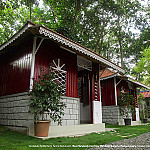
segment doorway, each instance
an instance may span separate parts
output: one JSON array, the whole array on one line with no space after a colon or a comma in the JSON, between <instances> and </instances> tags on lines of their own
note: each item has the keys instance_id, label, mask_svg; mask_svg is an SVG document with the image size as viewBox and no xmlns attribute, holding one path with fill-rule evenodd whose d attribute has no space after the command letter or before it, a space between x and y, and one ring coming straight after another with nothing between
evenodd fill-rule
<instances>
[{"instance_id":1,"label":"doorway","mask_svg":"<svg viewBox=\"0 0 150 150\"><path fill-rule=\"evenodd\" d=\"M92 89L91 91L91 86L90 71L86 70L82 70L78 71L78 96L80 100L80 124L91 124L92 122L92 107L91 98L92 92L91 94Z\"/></svg>"}]
</instances>

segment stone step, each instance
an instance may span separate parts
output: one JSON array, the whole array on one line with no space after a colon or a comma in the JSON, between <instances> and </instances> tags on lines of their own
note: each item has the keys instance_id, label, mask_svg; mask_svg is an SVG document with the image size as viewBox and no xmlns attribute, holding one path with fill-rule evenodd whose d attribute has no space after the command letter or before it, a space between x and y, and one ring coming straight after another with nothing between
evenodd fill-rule
<instances>
[{"instance_id":1,"label":"stone step","mask_svg":"<svg viewBox=\"0 0 150 150\"><path fill-rule=\"evenodd\" d=\"M141 121L132 121L131 124L131 126L141 125Z\"/></svg>"},{"instance_id":2,"label":"stone step","mask_svg":"<svg viewBox=\"0 0 150 150\"><path fill-rule=\"evenodd\" d=\"M86 134L94 132L101 132L105 131L105 123L100 123L102 124L87 124L75 125L59 126L50 126L49 133L49 138L56 137L71 136Z\"/></svg>"}]
</instances>

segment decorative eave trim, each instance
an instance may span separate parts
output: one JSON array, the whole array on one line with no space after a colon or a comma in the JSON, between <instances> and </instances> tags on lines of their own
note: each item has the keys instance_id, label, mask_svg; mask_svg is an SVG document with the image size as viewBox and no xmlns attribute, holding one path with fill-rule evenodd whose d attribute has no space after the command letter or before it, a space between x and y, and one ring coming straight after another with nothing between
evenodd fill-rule
<instances>
[{"instance_id":1,"label":"decorative eave trim","mask_svg":"<svg viewBox=\"0 0 150 150\"><path fill-rule=\"evenodd\" d=\"M71 48L77 50L77 51L82 53L92 58L95 58L93 59L100 61L98 62L102 62L107 65L123 73L125 73L125 70L122 68L118 66L106 59L105 59L102 57L88 50L83 47L78 45L71 41L61 36L56 33L49 30L44 27L40 27L39 33L42 34L44 34L44 36L48 36L49 38L54 40L60 43L70 47Z\"/></svg>"},{"instance_id":2,"label":"decorative eave trim","mask_svg":"<svg viewBox=\"0 0 150 150\"><path fill-rule=\"evenodd\" d=\"M60 34L42 26L40 26L39 33L41 34L45 34L43 35L49 37L49 38L54 40L71 48L76 50L77 51L94 59L105 64L110 67L123 73L125 73L125 70L122 68L118 66L112 62L93 52L79 44L71 40ZM30 22L28 22L13 36L8 41L1 45L0 50L4 49L5 48L13 42L18 38L27 30L31 27L36 27L34 28L38 27L34 24Z\"/></svg>"},{"instance_id":3,"label":"decorative eave trim","mask_svg":"<svg viewBox=\"0 0 150 150\"><path fill-rule=\"evenodd\" d=\"M125 80L134 84L136 84L137 87L143 87L149 89L150 89L150 87L147 86L142 83L138 82L139 81L134 81L131 79L125 76L122 76L118 74L114 74L100 79L101 81L104 80L109 79L114 77L118 77Z\"/></svg>"},{"instance_id":4,"label":"decorative eave trim","mask_svg":"<svg viewBox=\"0 0 150 150\"><path fill-rule=\"evenodd\" d=\"M150 87L147 86L142 83L135 81L131 80L133 79L128 78L128 82L129 81L132 83L136 84L138 86L143 87L149 89L150 89Z\"/></svg>"},{"instance_id":5,"label":"decorative eave trim","mask_svg":"<svg viewBox=\"0 0 150 150\"><path fill-rule=\"evenodd\" d=\"M33 26L33 24L29 22L26 23L28 24L25 24L13 37L12 35L12 39L11 37L8 41L1 45L0 50L4 49L6 47L12 43L14 41L25 32L28 28Z\"/></svg>"}]
</instances>

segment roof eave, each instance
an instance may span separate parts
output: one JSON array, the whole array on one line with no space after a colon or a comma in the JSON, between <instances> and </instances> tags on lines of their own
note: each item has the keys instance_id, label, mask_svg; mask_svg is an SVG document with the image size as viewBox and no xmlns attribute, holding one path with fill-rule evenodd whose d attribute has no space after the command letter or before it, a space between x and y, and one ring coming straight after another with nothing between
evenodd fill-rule
<instances>
[{"instance_id":1,"label":"roof eave","mask_svg":"<svg viewBox=\"0 0 150 150\"><path fill-rule=\"evenodd\" d=\"M131 80L129 77L128 80L129 81L135 84L136 84L137 87L142 87L148 89L150 89L150 87L143 84L139 82Z\"/></svg>"},{"instance_id":2,"label":"roof eave","mask_svg":"<svg viewBox=\"0 0 150 150\"><path fill-rule=\"evenodd\" d=\"M3 43L0 47L0 52L2 50L9 45L14 41L21 35L29 28L33 26L34 26L34 24L28 21L19 31L10 38L7 42Z\"/></svg>"},{"instance_id":3,"label":"roof eave","mask_svg":"<svg viewBox=\"0 0 150 150\"><path fill-rule=\"evenodd\" d=\"M117 77L117 73L115 74L101 78L100 80L104 80L109 79L115 77Z\"/></svg>"},{"instance_id":4,"label":"roof eave","mask_svg":"<svg viewBox=\"0 0 150 150\"><path fill-rule=\"evenodd\" d=\"M103 63L104 64L114 69L119 71L120 72L125 73L125 71L122 67L118 66L112 62L101 56L100 56L93 52L81 45L69 39L64 36L63 37L60 33L59 35L58 33L48 29L43 26L41 26L39 32L40 34L44 34L44 36L48 36L50 39L54 39L53 40L65 45L71 48L76 50L81 53L95 59L96 60Z\"/></svg>"},{"instance_id":5,"label":"roof eave","mask_svg":"<svg viewBox=\"0 0 150 150\"><path fill-rule=\"evenodd\" d=\"M100 62L107 66L108 66L114 69L119 71L120 72L125 73L125 70L121 67L117 65L103 57L93 52L87 48L79 44L74 41L71 40L64 36L41 25L38 26L33 23L29 21L19 30L19 31L6 42L1 45L0 50L2 50L8 46L14 41L18 38L25 32L30 28L34 28L38 27L39 28L38 32L40 33L38 34L44 34L44 36L48 36L51 39L69 47L72 49L73 49L87 56L96 60L100 63Z\"/></svg>"}]
</instances>

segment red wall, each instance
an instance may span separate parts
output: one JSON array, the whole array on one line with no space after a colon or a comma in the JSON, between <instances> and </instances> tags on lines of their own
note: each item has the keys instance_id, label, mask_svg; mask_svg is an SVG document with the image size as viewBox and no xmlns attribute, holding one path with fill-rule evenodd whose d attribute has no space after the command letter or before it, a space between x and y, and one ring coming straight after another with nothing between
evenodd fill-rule
<instances>
[{"instance_id":1,"label":"red wall","mask_svg":"<svg viewBox=\"0 0 150 150\"><path fill-rule=\"evenodd\" d=\"M32 41L27 41L28 43L28 45L21 43L22 44L16 47L12 47L0 55L0 71L0 96L25 92L29 89L31 63L31 59Z\"/></svg>"},{"instance_id":2,"label":"red wall","mask_svg":"<svg viewBox=\"0 0 150 150\"><path fill-rule=\"evenodd\" d=\"M101 91L102 101L102 105L105 106L115 105L115 93L114 82L114 78L109 78L111 79L103 80L101 82Z\"/></svg>"},{"instance_id":3,"label":"red wall","mask_svg":"<svg viewBox=\"0 0 150 150\"><path fill-rule=\"evenodd\" d=\"M63 61L66 65L67 72L66 83L66 96L72 97L76 97L78 96L77 83L77 57L76 55L69 52L65 50L60 48L58 44L50 41L51 40L45 40L42 44L36 55L35 64L35 79L38 79L38 77L40 74L41 67L49 67L49 65L51 62L53 60L57 58L58 58Z\"/></svg>"},{"instance_id":4,"label":"red wall","mask_svg":"<svg viewBox=\"0 0 150 150\"><path fill-rule=\"evenodd\" d=\"M0 55L0 71L1 69L0 76L0 96L5 95L14 94L28 91L29 90L30 80L31 60L31 55L33 44L33 37L31 40L25 41L16 47L12 49L8 49L8 51L2 55ZM66 85L66 96L73 97L77 97L77 67L77 56L65 50L60 48L58 44L50 41L51 40L44 40L36 55L35 66L35 79L37 79L40 74L41 68L42 66L48 67L51 61L56 58L60 58L66 65L67 70Z\"/></svg>"}]
</instances>

